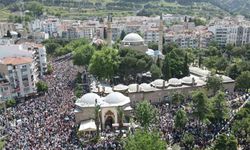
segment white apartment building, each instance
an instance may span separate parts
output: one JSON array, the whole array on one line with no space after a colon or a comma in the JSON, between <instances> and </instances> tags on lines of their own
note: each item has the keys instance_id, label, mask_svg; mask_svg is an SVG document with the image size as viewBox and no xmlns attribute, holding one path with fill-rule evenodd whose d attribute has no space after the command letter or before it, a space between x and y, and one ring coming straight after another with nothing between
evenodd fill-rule
<instances>
[{"instance_id":1,"label":"white apartment building","mask_svg":"<svg viewBox=\"0 0 250 150\"><path fill-rule=\"evenodd\" d=\"M181 48L195 48L199 46L199 40L195 35L191 34L175 34L172 32L165 34L164 39L165 37L165 42L166 44L171 43L175 43Z\"/></svg>"},{"instance_id":2,"label":"white apartment building","mask_svg":"<svg viewBox=\"0 0 250 150\"><path fill-rule=\"evenodd\" d=\"M12 97L22 97L35 93L36 91L37 76L35 63L32 58L28 57L6 57L0 59L0 72L1 76L9 82L9 86L6 85L6 82L3 86L1 83L0 91L3 93L1 95L6 99Z\"/></svg>"},{"instance_id":3,"label":"white apartment building","mask_svg":"<svg viewBox=\"0 0 250 150\"><path fill-rule=\"evenodd\" d=\"M151 28L147 29L144 33L144 37L145 43L151 43L149 42L158 43L159 39L159 28L157 27L153 28Z\"/></svg>"},{"instance_id":4,"label":"white apartment building","mask_svg":"<svg viewBox=\"0 0 250 150\"><path fill-rule=\"evenodd\" d=\"M28 57L34 60L39 76L41 76L45 74L47 70L47 58L46 51L45 47L41 44L29 43L22 43L24 44L16 45L0 45L0 59L8 57Z\"/></svg>"},{"instance_id":5,"label":"white apartment building","mask_svg":"<svg viewBox=\"0 0 250 150\"><path fill-rule=\"evenodd\" d=\"M232 44L238 46L244 45L245 44L250 43L250 23L249 25L231 24L216 24L211 26L207 29L212 32L213 32L214 36L214 38L218 44L218 45L223 47L228 44Z\"/></svg>"}]
</instances>

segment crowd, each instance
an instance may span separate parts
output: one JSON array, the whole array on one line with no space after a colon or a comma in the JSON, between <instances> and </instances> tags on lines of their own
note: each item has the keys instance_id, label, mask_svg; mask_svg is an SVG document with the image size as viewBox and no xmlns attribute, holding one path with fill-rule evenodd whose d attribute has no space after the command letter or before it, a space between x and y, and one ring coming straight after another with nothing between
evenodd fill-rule
<instances>
[{"instance_id":1,"label":"crowd","mask_svg":"<svg viewBox=\"0 0 250 150\"><path fill-rule=\"evenodd\" d=\"M55 149L53 150L69 149L76 150L80 148L75 131L75 124L73 111L74 107L73 96L74 98L73 88L72 84L75 78L77 71L70 65L70 61L64 59L60 59L62 60L53 63L53 72L51 75L47 75L44 79L48 84L49 90L44 95L29 99L23 103L18 104L17 106L9 109L5 115L1 115L0 118L1 124L4 128L4 132L7 138L5 148L8 150L21 149L28 150L32 150Z\"/></svg>"},{"instance_id":2,"label":"crowd","mask_svg":"<svg viewBox=\"0 0 250 150\"><path fill-rule=\"evenodd\" d=\"M160 123L156 126L161 130L163 134L163 138L167 141L172 145L181 142L182 139L181 139L184 133L189 133L193 135L194 137L194 144L196 147L203 148L206 146L210 145L213 140L217 137L219 133L223 132L227 132L227 127L230 119L226 121L222 122L220 126L214 124L210 124L202 127L204 129L201 135L201 131L192 115L192 109L187 105L190 103L190 99L185 100L186 103L181 106L170 106L169 104L165 104L157 105L157 108L159 112L159 119ZM231 119L235 113L235 111L233 107L232 108L232 103L236 100L238 101L241 106L248 98L243 92L239 92L231 93L226 92L226 97L228 104L229 102L230 110L230 117ZM180 131L175 129L174 124L174 119L175 115L178 110L179 109L184 109L186 112L189 120L185 127L183 131L181 133Z\"/></svg>"}]
</instances>

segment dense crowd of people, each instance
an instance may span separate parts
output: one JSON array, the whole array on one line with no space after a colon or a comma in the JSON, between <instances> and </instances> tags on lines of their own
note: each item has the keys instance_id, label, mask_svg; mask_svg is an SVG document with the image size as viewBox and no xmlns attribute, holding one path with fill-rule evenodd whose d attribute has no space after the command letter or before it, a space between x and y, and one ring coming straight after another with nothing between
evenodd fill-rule
<instances>
[{"instance_id":1,"label":"dense crowd of people","mask_svg":"<svg viewBox=\"0 0 250 150\"><path fill-rule=\"evenodd\" d=\"M44 76L44 79L48 85L48 92L42 95L31 98L26 101L21 103L14 107L10 108L0 116L0 126L4 128L0 132L0 136L6 136L6 141L5 148L8 150L16 149L33 150L53 149L58 150L64 149L75 150L79 149L90 150L100 150L104 149L107 150L111 149L118 150L122 149L122 144L115 139L118 136L111 136L105 132L100 135L105 138L93 145L91 142L82 145L86 140L82 140L77 138L74 114L74 81L78 72L70 63L68 57L62 58L52 63L53 69L53 74ZM210 144L213 139L223 130L228 122L223 122L221 126L216 126L212 124L205 127L204 133L201 135L196 123L194 119L189 119L188 123L185 127L182 133L174 128L174 116L178 109L183 108L190 117L192 110L188 105L192 99L186 99L184 105L172 107L167 104L162 104L157 106L159 113L159 117L160 121L157 125L163 133L163 138L171 144L179 143L181 140L181 134L185 132L191 133L195 138L195 145L200 148ZM236 108L244 102L248 97L245 96L241 97L244 93L230 93L226 92L226 98L231 109L230 113L233 114L234 106L236 105ZM83 75L83 81L86 85L85 91L89 90L86 71ZM95 136L91 135L87 140L91 139ZM239 103L234 105L236 98Z\"/></svg>"},{"instance_id":2,"label":"dense crowd of people","mask_svg":"<svg viewBox=\"0 0 250 150\"><path fill-rule=\"evenodd\" d=\"M53 72L51 75L47 75L44 79L48 84L49 89L44 95L35 97L28 100L23 103L18 104L16 107L11 108L7 111L7 115L0 116L2 125L5 127L4 131L6 132L7 136L5 148L7 149L37 149L35 150L44 149L80 149L79 145L75 131L75 124L73 111L74 107L73 97L74 97L72 82L74 80L77 73L77 70L72 67L67 59L60 59L62 60L53 63Z\"/></svg>"},{"instance_id":3,"label":"dense crowd of people","mask_svg":"<svg viewBox=\"0 0 250 150\"><path fill-rule=\"evenodd\" d=\"M234 109L233 104L234 100L235 101L239 102L239 105L242 105L248 98L248 96L244 95L245 93L244 92L240 92L230 93L226 92L226 99L230 107L229 116L231 118L226 121L222 122L220 126L213 124L208 125L203 127L204 129L202 134L195 120L191 117L192 111L192 109L187 105L189 104L191 99L186 99L185 101L186 103L181 106L170 106L169 104L165 104L157 105L157 109L159 110L159 119L160 123L158 125L159 129L161 130L163 134L163 138L167 141L172 145L176 143L178 143L182 140L181 138L184 133L189 133L193 135L194 137L194 143L196 147L198 147L202 148L211 144L212 141L217 137L219 133L224 132L229 132L228 125L230 120L232 119L233 115L237 109ZM174 124L174 119L175 115L178 110L179 109L184 109L189 117L188 123L186 125L183 131L180 132L179 130L175 129Z\"/></svg>"}]
</instances>

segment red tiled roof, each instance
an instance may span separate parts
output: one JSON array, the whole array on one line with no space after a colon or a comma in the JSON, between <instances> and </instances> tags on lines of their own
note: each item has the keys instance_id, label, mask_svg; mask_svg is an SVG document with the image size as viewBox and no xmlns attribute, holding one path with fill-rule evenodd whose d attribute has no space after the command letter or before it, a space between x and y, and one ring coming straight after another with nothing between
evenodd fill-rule
<instances>
[{"instance_id":1,"label":"red tiled roof","mask_svg":"<svg viewBox=\"0 0 250 150\"><path fill-rule=\"evenodd\" d=\"M21 64L25 64L30 63L34 60L32 58L28 57L6 57L1 59L2 64L7 64L5 65L9 64L16 65Z\"/></svg>"}]
</instances>

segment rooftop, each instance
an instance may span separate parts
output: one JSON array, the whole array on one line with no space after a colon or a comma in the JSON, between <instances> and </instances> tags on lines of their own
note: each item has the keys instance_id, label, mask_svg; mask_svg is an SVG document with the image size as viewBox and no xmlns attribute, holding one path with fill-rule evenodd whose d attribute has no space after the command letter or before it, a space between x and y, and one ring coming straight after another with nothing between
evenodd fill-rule
<instances>
[{"instance_id":1,"label":"rooftop","mask_svg":"<svg viewBox=\"0 0 250 150\"><path fill-rule=\"evenodd\" d=\"M1 61L2 64L6 64L6 65L10 64L14 65L23 64L27 64L32 62L34 60L32 58L28 57L4 57L6 58L2 58Z\"/></svg>"}]
</instances>

